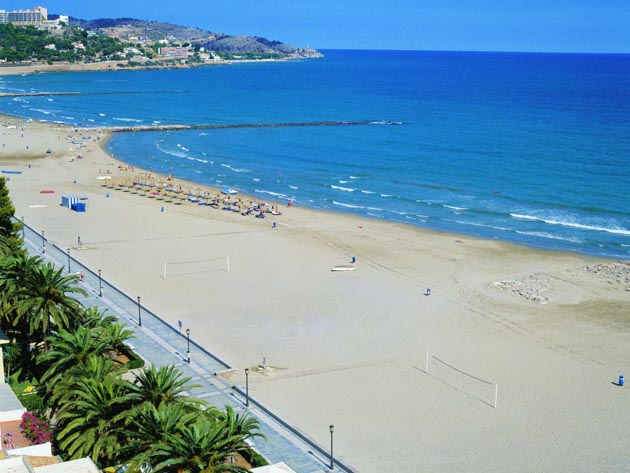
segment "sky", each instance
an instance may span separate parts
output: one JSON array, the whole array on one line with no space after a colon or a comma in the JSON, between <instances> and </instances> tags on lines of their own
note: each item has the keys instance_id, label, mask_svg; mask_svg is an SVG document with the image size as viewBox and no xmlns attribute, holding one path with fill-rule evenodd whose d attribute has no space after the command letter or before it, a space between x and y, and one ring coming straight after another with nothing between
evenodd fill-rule
<instances>
[{"instance_id":1,"label":"sky","mask_svg":"<svg viewBox=\"0 0 630 473\"><path fill-rule=\"evenodd\" d=\"M260 36L301 47L310 46L317 49L356 49L498 51L630 53L630 0L349 0L171 0L167 2L162 0L45 0L23 1L0 2L0 10L27 9L40 5L48 8L49 13L65 14L84 19L128 17L199 27L214 32Z\"/></svg>"}]
</instances>

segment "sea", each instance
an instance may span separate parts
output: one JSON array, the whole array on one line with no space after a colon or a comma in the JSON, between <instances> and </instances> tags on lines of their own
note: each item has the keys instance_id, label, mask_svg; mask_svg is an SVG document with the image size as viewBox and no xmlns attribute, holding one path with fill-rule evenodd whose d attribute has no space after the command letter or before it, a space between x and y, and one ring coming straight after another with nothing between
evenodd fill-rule
<instances>
[{"instance_id":1,"label":"sea","mask_svg":"<svg viewBox=\"0 0 630 473\"><path fill-rule=\"evenodd\" d=\"M328 50L324 58L281 62L242 63L223 66L171 70L47 73L18 76L0 76L0 92L82 92L78 95L0 98L0 112L37 121L62 122L78 126L246 124L297 123L328 121L366 121L365 125L238 128L116 134L107 146L117 158L140 167L207 185L232 187L263 200L270 200L467 235L502 240L539 248L626 259L630 258L630 55L401 51L364 51Z\"/></svg>"}]
</instances>

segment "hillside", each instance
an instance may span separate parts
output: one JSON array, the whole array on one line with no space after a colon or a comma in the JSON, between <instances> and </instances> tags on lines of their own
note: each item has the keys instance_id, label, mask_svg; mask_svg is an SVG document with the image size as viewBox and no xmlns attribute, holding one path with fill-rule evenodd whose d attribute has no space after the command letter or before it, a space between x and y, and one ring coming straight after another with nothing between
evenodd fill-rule
<instances>
[{"instance_id":1,"label":"hillside","mask_svg":"<svg viewBox=\"0 0 630 473\"><path fill-rule=\"evenodd\" d=\"M132 37L145 38L154 42L167 38L182 43L190 43L195 46L214 51L229 58L238 55L263 55L276 58L295 57L315 58L322 56L318 51L308 48L299 48L276 41L269 40L265 38L252 36L237 36L207 31L197 28L176 25L165 23L127 18L84 20L70 17L70 26L77 27L90 31L94 31L102 33L110 33L114 29L122 40Z\"/></svg>"}]
</instances>

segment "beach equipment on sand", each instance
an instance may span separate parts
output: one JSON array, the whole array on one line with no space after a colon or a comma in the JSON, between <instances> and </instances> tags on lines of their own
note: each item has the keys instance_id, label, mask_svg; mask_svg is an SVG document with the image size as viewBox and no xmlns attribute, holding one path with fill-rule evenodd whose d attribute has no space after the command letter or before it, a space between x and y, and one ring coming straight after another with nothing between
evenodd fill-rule
<instances>
[{"instance_id":1,"label":"beach equipment on sand","mask_svg":"<svg viewBox=\"0 0 630 473\"><path fill-rule=\"evenodd\" d=\"M85 212L87 208L87 204L88 198L79 196L71 195L63 195L61 198L61 205L77 212Z\"/></svg>"},{"instance_id":2,"label":"beach equipment on sand","mask_svg":"<svg viewBox=\"0 0 630 473\"><path fill-rule=\"evenodd\" d=\"M42 190L41 189L40 194L53 194L56 192L53 190Z\"/></svg>"},{"instance_id":3,"label":"beach equipment on sand","mask_svg":"<svg viewBox=\"0 0 630 473\"><path fill-rule=\"evenodd\" d=\"M331 271L335 272L352 271L353 271L357 268L353 266L343 265L337 265L339 266L334 266L331 270Z\"/></svg>"},{"instance_id":4,"label":"beach equipment on sand","mask_svg":"<svg viewBox=\"0 0 630 473\"><path fill-rule=\"evenodd\" d=\"M624 386L624 375L619 375L619 378L618 385L622 387Z\"/></svg>"},{"instance_id":5,"label":"beach equipment on sand","mask_svg":"<svg viewBox=\"0 0 630 473\"><path fill-rule=\"evenodd\" d=\"M21 174L22 172L23 171L13 170L6 170L4 169L0 171L2 172L0 173L5 174Z\"/></svg>"},{"instance_id":6,"label":"beach equipment on sand","mask_svg":"<svg viewBox=\"0 0 630 473\"><path fill-rule=\"evenodd\" d=\"M230 187L224 187L221 191L222 194L230 195L234 195L238 194L238 190L235 189Z\"/></svg>"}]
</instances>

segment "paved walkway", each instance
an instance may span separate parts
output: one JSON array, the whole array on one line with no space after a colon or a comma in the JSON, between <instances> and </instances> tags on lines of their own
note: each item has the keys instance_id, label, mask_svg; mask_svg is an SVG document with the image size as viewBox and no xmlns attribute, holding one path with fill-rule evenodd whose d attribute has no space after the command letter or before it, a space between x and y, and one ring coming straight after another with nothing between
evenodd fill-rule
<instances>
[{"instance_id":1,"label":"paved walkway","mask_svg":"<svg viewBox=\"0 0 630 473\"><path fill-rule=\"evenodd\" d=\"M85 306L95 306L117 317L135 332L135 338L128 343L146 362L157 366L174 365L183 372L184 376L192 378L191 383L201 386L190 390L190 395L204 400L215 407L232 406L236 412L246 410L260 421L260 430L267 439L255 439L251 445L272 463L283 461L298 473L321 473L330 471L328 453L322 448L307 440L304 436L275 416L250 397L249 407L245 407L244 390L230 382L220 374L231 371L231 367L190 340L191 362L187 362L186 352L188 347L186 334L160 320L158 316L150 312L135 299L123 293L59 248L46 243L42 236L25 227L25 245L30 254L40 256L75 273L83 273L83 280L80 284L89 296L79 298ZM345 465L335 462L335 471L352 472Z\"/></svg>"}]
</instances>

